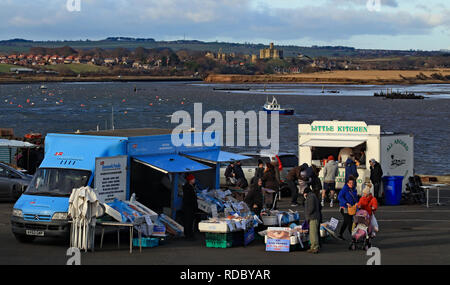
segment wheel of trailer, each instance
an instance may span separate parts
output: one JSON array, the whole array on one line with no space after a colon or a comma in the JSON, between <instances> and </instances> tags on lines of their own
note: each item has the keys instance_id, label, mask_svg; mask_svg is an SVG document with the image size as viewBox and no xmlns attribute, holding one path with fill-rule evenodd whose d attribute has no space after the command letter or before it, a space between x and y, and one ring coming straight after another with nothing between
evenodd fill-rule
<instances>
[{"instance_id":1,"label":"wheel of trailer","mask_svg":"<svg viewBox=\"0 0 450 285\"><path fill-rule=\"evenodd\" d=\"M30 243L34 241L35 237L36 236L29 236L21 234L14 234L16 239L20 242L23 243Z\"/></svg>"}]
</instances>

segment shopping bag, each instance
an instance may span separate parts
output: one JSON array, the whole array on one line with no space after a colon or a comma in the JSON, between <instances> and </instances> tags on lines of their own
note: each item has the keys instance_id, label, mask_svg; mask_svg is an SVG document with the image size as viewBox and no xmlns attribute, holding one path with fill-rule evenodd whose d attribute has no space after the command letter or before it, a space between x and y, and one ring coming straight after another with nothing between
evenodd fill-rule
<instances>
[{"instance_id":1,"label":"shopping bag","mask_svg":"<svg viewBox=\"0 0 450 285\"><path fill-rule=\"evenodd\" d=\"M379 226L376 219L374 213L371 218L371 225L375 232L378 232L379 230Z\"/></svg>"},{"instance_id":2,"label":"shopping bag","mask_svg":"<svg viewBox=\"0 0 450 285\"><path fill-rule=\"evenodd\" d=\"M356 214L357 208L357 204L354 205L350 207L348 207L348 214L352 216Z\"/></svg>"}]
</instances>

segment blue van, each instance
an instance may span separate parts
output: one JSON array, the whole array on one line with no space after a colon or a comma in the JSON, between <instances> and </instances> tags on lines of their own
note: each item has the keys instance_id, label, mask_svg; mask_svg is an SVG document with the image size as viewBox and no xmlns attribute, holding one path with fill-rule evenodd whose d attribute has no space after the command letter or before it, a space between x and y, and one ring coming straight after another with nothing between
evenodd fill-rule
<instances>
[{"instance_id":1,"label":"blue van","mask_svg":"<svg viewBox=\"0 0 450 285\"><path fill-rule=\"evenodd\" d=\"M164 207L170 209L173 219L181 208L181 197L177 194L184 177L180 174L194 172L204 186L213 189L219 188L220 178L220 164L236 160L249 159L241 155L221 151L219 146L173 146L171 139L171 130L157 129L133 129L129 130L104 131L75 134L47 134L45 141L45 158L36 172L28 188L14 205L11 220L12 231L18 241L25 242L31 242L37 237L69 237L70 230L68 216L69 198L73 189L85 186L96 188L96 161L103 158L112 158L126 155L125 178L122 199L129 199L131 193L135 193L140 202L153 209L161 211Z\"/></svg>"}]
</instances>

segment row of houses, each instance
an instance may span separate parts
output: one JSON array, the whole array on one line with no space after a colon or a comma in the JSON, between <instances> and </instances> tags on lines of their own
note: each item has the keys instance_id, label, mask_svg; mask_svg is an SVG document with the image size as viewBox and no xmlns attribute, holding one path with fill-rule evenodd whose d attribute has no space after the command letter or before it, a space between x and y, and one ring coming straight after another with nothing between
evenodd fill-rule
<instances>
[{"instance_id":1,"label":"row of houses","mask_svg":"<svg viewBox=\"0 0 450 285\"><path fill-rule=\"evenodd\" d=\"M22 54L12 54L10 55L0 55L0 64L7 64L25 66L42 66L46 65L69 64L75 63L78 64L83 64L102 65L106 66L119 65L121 64L130 66L135 62L127 57L119 58L104 58L89 56L69 55L71 56L51 55L44 55Z\"/></svg>"}]
</instances>

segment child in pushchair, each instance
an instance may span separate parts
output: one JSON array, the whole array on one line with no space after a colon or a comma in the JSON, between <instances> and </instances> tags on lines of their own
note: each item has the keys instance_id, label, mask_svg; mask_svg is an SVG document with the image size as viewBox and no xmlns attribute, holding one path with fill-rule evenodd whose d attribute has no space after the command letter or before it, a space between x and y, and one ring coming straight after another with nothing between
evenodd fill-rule
<instances>
[{"instance_id":1,"label":"child in pushchair","mask_svg":"<svg viewBox=\"0 0 450 285\"><path fill-rule=\"evenodd\" d=\"M363 195L358 203L358 207L359 209L356 213L354 217L354 221L352 233L352 242L349 249L354 250L358 248L364 249L366 250L371 247L371 241L375 236L375 232L378 231L378 225L374 216L373 215L378 208L378 204L376 198L371 195L370 188L366 187L363 191Z\"/></svg>"},{"instance_id":2,"label":"child in pushchair","mask_svg":"<svg viewBox=\"0 0 450 285\"><path fill-rule=\"evenodd\" d=\"M371 240L373 237L373 230L370 224L370 216L366 210L358 210L354 216L354 227L352 231L352 242L349 248L351 250L362 249L366 250L371 247Z\"/></svg>"}]
</instances>

